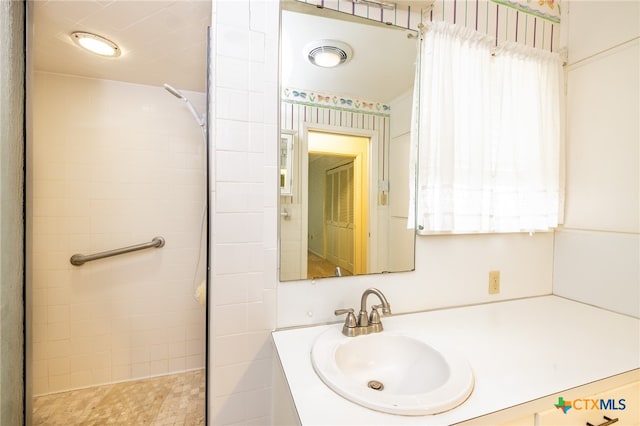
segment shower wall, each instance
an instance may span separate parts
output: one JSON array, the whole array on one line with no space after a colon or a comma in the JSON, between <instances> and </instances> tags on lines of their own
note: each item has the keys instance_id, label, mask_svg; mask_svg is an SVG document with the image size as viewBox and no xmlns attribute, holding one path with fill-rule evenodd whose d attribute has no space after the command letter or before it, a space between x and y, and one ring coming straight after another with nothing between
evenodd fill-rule
<instances>
[{"instance_id":1,"label":"shower wall","mask_svg":"<svg viewBox=\"0 0 640 426\"><path fill-rule=\"evenodd\" d=\"M36 395L205 367L205 307L194 299L194 289L204 278L206 253L201 235L201 223L205 200L205 147L200 129L183 103L159 87L36 72L33 87L33 268L33 391ZM95 261L79 267L70 265L69 258L74 253L88 254L150 241L155 235L166 238L165 246ZM184 92L200 111L204 111L205 97L203 93ZM194 278L201 243L203 248L198 275Z\"/></svg>"}]
</instances>

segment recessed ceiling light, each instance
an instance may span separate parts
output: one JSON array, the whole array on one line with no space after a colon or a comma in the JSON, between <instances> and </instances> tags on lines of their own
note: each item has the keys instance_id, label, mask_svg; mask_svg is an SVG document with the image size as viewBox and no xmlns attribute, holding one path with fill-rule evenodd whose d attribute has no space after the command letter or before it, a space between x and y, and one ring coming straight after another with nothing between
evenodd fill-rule
<instances>
[{"instance_id":1,"label":"recessed ceiling light","mask_svg":"<svg viewBox=\"0 0 640 426\"><path fill-rule=\"evenodd\" d=\"M119 47L111 41L105 38L95 34L84 32L73 32L71 35L72 40L81 47L93 53L107 57L117 57L121 54Z\"/></svg>"},{"instance_id":2,"label":"recessed ceiling light","mask_svg":"<svg viewBox=\"0 0 640 426\"><path fill-rule=\"evenodd\" d=\"M353 57L353 49L347 44L343 42L335 40L319 40L305 45L304 53L309 61L313 64L317 66L328 68L334 67L347 62Z\"/></svg>"}]
</instances>

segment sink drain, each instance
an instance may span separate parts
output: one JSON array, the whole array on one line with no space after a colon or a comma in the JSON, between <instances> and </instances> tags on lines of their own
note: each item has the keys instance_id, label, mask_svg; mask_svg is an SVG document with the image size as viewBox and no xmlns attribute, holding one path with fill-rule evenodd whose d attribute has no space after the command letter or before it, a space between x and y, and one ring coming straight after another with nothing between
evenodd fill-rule
<instances>
[{"instance_id":1,"label":"sink drain","mask_svg":"<svg viewBox=\"0 0 640 426\"><path fill-rule=\"evenodd\" d=\"M384 388L384 384L376 380L372 380L368 382L368 387L374 390L378 391L382 391Z\"/></svg>"}]
</instances>

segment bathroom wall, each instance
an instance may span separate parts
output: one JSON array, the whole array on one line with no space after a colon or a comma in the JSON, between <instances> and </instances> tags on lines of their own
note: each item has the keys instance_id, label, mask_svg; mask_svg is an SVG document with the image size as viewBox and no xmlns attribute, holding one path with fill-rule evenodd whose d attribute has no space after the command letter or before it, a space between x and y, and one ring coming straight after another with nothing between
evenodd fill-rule
<instances>
[{"instance_id":1,"label":"bathroom wall","mask_svg":"<svg viewBox=\"0 0 640 426\"><path fill-rule=\"evenodd\" d=\"M201 240L201 223L206 194L204 169L205 149L200 129L183 103L159 87L36 72L33 83L33 247L33 383L35 395L204 367L205 333L205 307L194 300L194 276ZM88 254L150 241L155 236L165 237L165 246L86 263L79 267L70 265L69 258L74 253ZM188 92L188 96L202 112L205 103L204 94ZM195 285L199 285L204 276L204 252Z\"/></svg>"},{"instance_id":2,"label":"bathroom wall","mask_svg":"<svg viewBox=\"0 0 640 426\"><path fill-rule=\"evenodd\" d=\"M411 272L282 283L278 287L278 327L284 327L337 321L332 312L338 308L357 307L359 296L366 287L376 286L383 290L392 304L395 312L406 312L546 294L550 294L552 289L553 249L554 233L537 233L531 236L524 234L470 235L452 236L418 236L415 245L415 271ZM491 2L481 1L465 8L465 2L437 1L424 20L440 20L476 28L500 40L516 41L548 50L557 48L559 42L558 25ZM406 230L406 207L394 201L393 195L401 181L407 181L406 162L397 159L408 155L410 135L410 121L391 120L391 170L398 174L389 178L393 189L390 193L389 213L392 218L389 238L413 238ZM391 113L409 117L411 113L410 93L392 102ZM489 270L499 270L501 274L501 292L497 295L488 295L488 274ZM408 263L410 254L394 250L390 255L390 262L395 264ZM348 2L324 2L325 7L345 8ZM371 19L375 19L380 9L370 8ZM359 7L360 13L368 10ZM395 167L398 162L405 167ZM400 11L395 17L404 16Z\"/></svg>"},{"instance_id":3,"label":"bathroom wall","mask_svg":"<svg viewBox=\"0 0 640 426\"><path fill-rule=\"evenodd\" d=\"M270 424L272 380L270 331L277 326L301 325L336 320L332 313L336 307L355 306L362 291L369 286L379 287L386 293L395 311L400 312L484 302L551 293L553 238L552 233L443 237L419 237L416 243L416 271L412 272L288 283L278 283L277 227L278 221L278 40L279 2L259 0L217 1L213 4L212 67L213 94L210 106L212 125L212 225L210 236L212 247L212 288L210 294L210 319L209 424ZM488 295L488 270L502 271L502 292L498 295Z\"/></svg>"},{"instance_id":4,"label":"bathroom wall","mask_svg":"<svg viewBox=\"0 0 640 426\"><path fill-rule=\"evenodd\" d=\"M24 326L23 322L24 306L23 292L24 280L24 220L23 216L24 194L24 82L25 64L24 60L25 6L23 2L4 2L0 3L0 202L0 333L2 343L0 349L0 424L13 425L23 424L24 418L23 396L25 389L23 364Z\"/></svg>"},{"instance_id":5,"label":"bathroom wall","mask_svg":"<svg viewBox=\"0 0 640 426\"><path fill-rule=\"evenodd\" d=\"M556 236L553 293L623 313L640 317L640 130L638 123L640 112L640 3L620 1L612 2L583 2L573 1L566 4L568 15L567 20L569 62L567 68L567 187L566 214L564 228Z\"/></svg>"},{"instance_id":6,"label":"bathroom wall","mask_svg":"<svg viewBox=\"0 0 640 426\"><path fill-rule=\"evenodd\" d=\"M277 1L252 0L214 1L212 21L212 94L210 108L212 135L211 229L210 238L212 261L209 307L210 311L209 362L209 424L220 425L236 424L249 425L271 424L272 355L270 333L276 327L277 246L279 169L278 164L278 40L279 6Z\"/></svg>"}]
</instances>

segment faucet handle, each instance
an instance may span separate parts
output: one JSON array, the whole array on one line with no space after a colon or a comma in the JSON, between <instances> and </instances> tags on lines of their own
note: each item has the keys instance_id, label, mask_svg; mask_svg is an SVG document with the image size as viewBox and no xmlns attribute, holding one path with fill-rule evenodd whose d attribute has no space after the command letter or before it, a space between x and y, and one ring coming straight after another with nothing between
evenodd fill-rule
<instances>
[{"instance_id":1,"label":"faucet handle","mask_svg":"<svg viewBox=\"0 0 640 426\"><path fill-rule=\"evenodd\" d=\"M354 314L354 309L350 308L346 309L338 309L333 312L336 316L340 315L347 314L343 328L342 334L350 337L355 336L356 326L357 328L357 322L356 318Z\"/></svg>"},{"instance_id":2,"label":"faucet handle","mask_svg":"<svg viewBox=\"0 0 640 426\"><path fill-rule=\"evenodd\" d=\"M378 310L378 309L382 307L382 305L373 305L372 308L371 312L369 316L369 324L373 325L377 324L381 324L380 316Z\"/></svg>"},{"instance_id":3,"label":"faucet handle","mask_svg":"<svg viewBox=\"0 0 640 426\"><path fill-rule=\"evenodd\" d=\"M372 307L372 311L375 310L382 308L382 314L384 315L388 315L392 314L390 306L390 304L388 304L385 306L384 304L380 304L378 305L373 305Z\"/></svg>"}]
</instances>

